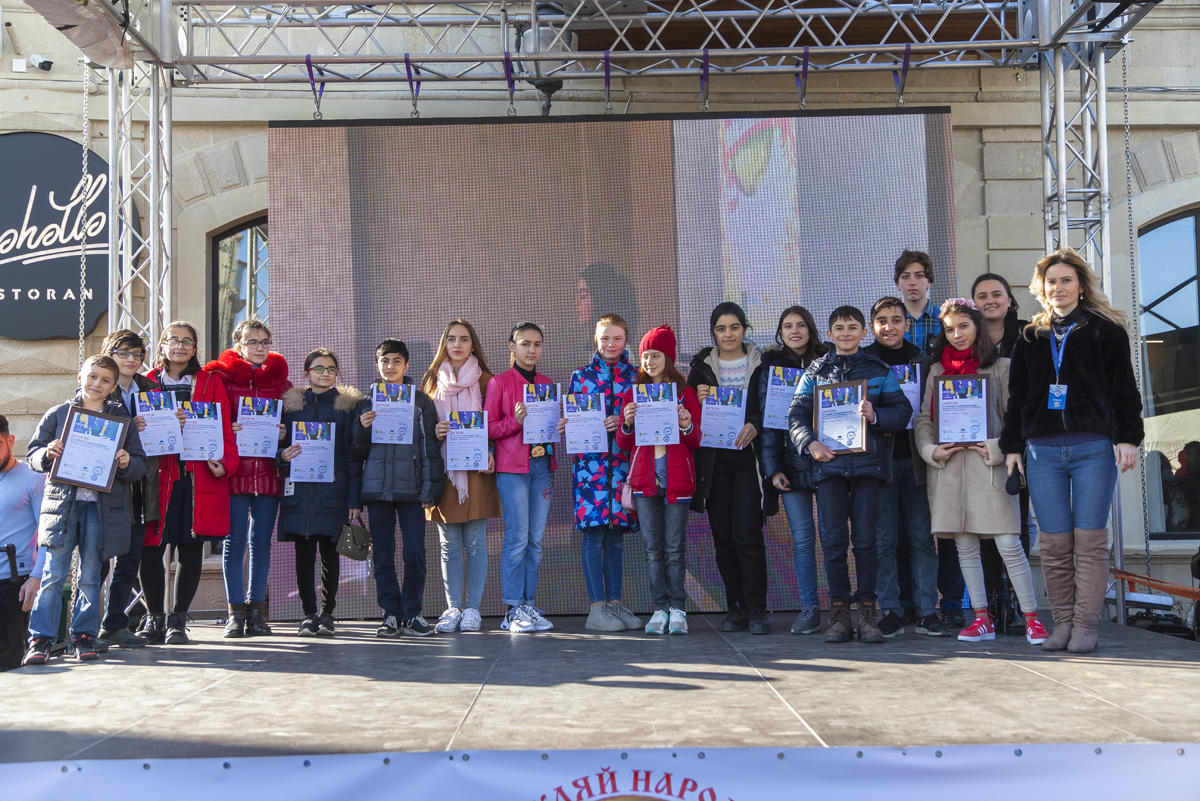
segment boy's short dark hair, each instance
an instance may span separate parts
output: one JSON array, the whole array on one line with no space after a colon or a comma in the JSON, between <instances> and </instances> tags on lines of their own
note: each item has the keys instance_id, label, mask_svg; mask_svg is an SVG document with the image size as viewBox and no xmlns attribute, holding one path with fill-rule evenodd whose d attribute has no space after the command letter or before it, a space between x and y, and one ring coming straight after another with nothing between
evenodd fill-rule
<instances>
[{"instance_id":1,"label":"boy's short dark hair","mask_svg":"<svg viewBox=\"0 0 1200 801\"><path fill-rule=\"evenodd\" d=\"M844 305L836 308L830 315L828 321L828 325L830 329L835 322L839 320L852 320L858 323L865 328L866 322L862 311L856 307L849 305Z\"/></svg>"},{"instance_id":2,"label":"boy's short dark hair","mask_svg":"<svg viewBox=\"0 0 1200 801\"><path fill-rule=\"evenodd\" d=\"M118 380L120 376L120 369L116 361L108 355L100 354L96 354L86 358L80 368L81 375L90 365L105 369L112 373L114 380Z\"/></svg>"},{"instance_id":3,"label":"boy's short dark hair","mask_svg":"<svg viewBox=\"0 0 1200 801\"><path fill-rule=\"evenodd\" d=\"M268 340L272 338L271 332L263 320L252 318L241 321L233 332L232 337L234 344L246 342L244 341L251 330L258 330L263 332Z\"/></svg>"},{"instance_id":4,"label":"boy's short dark hair","mask_svg":"<svg viewBox=\"0 0 1200 801\"><path fill-rule=\"evenodd\" d=\"M0 414L0 436L8 436L10 432L9 422L6 416Z\"/></svg>"},{"instance_id":5,"label":"boy's short dark hair","mask_svg":"<svg viewBox=\"0 0 1200 801\"><path fill-rule=\"evenodd\" d=\"M926 277L932 284L934 280L934 273L930 256L926 252L905 249L896 261L894 269L894 283L898 284L901 273L912 263L918 263L923 267Z\"/></svg>"},{"instance_id":6,"label":"boy's short dark hair","mask_svg":"<svg viewBox=\"0 0 1200 801\"><path fill-rule=\"evenodd\" d=\"M409 352L405 343L399 339L391 338L387 338L378 345L376 353L377 358L390 354L399 354L406 362L410 361Z\"/></svg>"},{"instance_id":7,"label":"boy's short dark hair","mask_svg":"<svg viewBox=\"0 0 1200 801\"><path fill-rule=\"evenodd\" d=\"M875 302L872 307L870 315L872 322L882 310L894 307L898 307L902 313L906 310L903 303L899 298L892 296L884 296Z\"/></svg>"},{"instance_id":8,"label":"boy's short dark hair","mask_svg":"<svg viewBox=\"0 0 1200 801\"><path fill-rule=\"evenodd\" d=\"M102 342L101 349L102 354L108 356L115 350L132 347L139 348L145 351L146 347L145 340L137 333L129 329L119 329L108 333Z\"/></svg>"}]
</instances>

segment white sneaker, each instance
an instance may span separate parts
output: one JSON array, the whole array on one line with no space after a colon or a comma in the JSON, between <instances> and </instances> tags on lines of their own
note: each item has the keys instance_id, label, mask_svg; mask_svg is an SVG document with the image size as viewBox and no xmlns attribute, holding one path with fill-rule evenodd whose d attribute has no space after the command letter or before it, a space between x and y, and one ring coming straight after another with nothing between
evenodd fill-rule
<instances>
[{"instance_id":1,"label":"white sneaker","mask_svg":"<svg viewBox=\"0 0 1200 801\"><path fill-rule=\"evenodd\" d=\"M655 610L649 621L645 626L644 631L646 635L661 635L665 632L668 622L668 613L662 610Z\"/></svg>"},{"instance_id":2,"label":"white sneaker","mask_svg":"<svg viewBox=\"0 0 1200 801\"><path fill-rule=\"evenodd\" d=\"M683 610L676 608L669 609L669 634L674 635L684 635L688 634L687 613Z\"/></svg>"},{"instance_id":3,"label":"white sneaker","mask_svg":"<svg viewBox=\"0 0 1200 801\"><path fill-rule=\"evenodd\" d=\"M524 604L526 612L532 621L534 631L541 632L547 631L554 628L553 623L542 614L541 610L531 604Z\"/></svg>"},{"instance_id":4,"label":"white sneaker","mask_svg":"<svg viewBox=\"0 0 1200 801\"><path fill-rule=\"evenodd\" d=\"M479 611L473 608L468 608L463 610L461 619L459 625L459 632L476 632L481 630L481 617Z\"/></svg>"},{"instance_id":5,"label":"white sneaker","mask_svg":"<svg viewBox=\"0 0 1200 801\"><path fill-rule=\"evenodd\" d=\"M613 632L625 631L626 627L623 621L619 619L611 607L603 605L593 605L586 620L585 627L588 631Z\"/></svg>"},{"instance_id":6,"label":"white sneaker","mask_svg":"<svg viewBox=\"0 0 1200 801\"><path fill-rule=\"evenodd\" d=\"M499 628L514 634L527 633L533 631L534 626L532 618L529 615L524 605L521 605L510 608L501 623Z\"/></svg>"},{"instance_id":7,"label":"white sneaker","mask_svg":"<svg viewBox=\"0 0 1200 801\"><path fill-rule=\"evenodd\" d=\"M453 633L459 630L460 624L463 616L461 611L454 607L450 607L443 612L434 627L437 632L442 633Z\"/></svg>"},{"instance_id":8,"label":"white sneaker","mask_svg":"<svg viewBox=\"0 0 1200 801\"><path fill-rule=\"evenodd\" d=\"M619 601L608 604L609 610L622 622L627 630L635 630L642 627L642 620L639 618L621 602Z\"/></svg>"}]
</instances>

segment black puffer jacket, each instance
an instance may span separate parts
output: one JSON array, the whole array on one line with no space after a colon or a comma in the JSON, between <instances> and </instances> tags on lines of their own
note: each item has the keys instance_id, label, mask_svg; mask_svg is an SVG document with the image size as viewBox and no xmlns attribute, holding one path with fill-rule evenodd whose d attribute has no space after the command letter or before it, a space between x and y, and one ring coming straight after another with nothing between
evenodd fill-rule
<instances>
[{"instance_id":1,"label":"black puffer jacket","mask_svg":"<svg viewBox=\"0 0 1200 801\"><path fill-rule=\"evenodd\" d=\"M1018 338L1012 352L1010 374L1010 394L999 444L1004 453L1022 453L1028 439L1074 433L1091 433L1108 437L1115 443L1140 444L1144 435L1141 400L1134 376L1128 336L1124 328L1092 312L1078 308L1062 322L1077 324L1067 339L1058 382L1068 386L1065 410L1048 409L1049 385L1056 383L1048 331L1036 332L1026 328Z\"/></svg>"},{"instance_id":2,"label":"black puffer jacket","mask_svg":"<svg viewBox=\"0 0 1200 801\"><path fill-rule=\"evenodd\" d=\"M769 428L764 425L761 430L758 454L764 480L763 486L765 495L764 506L778 508L778 491L771 482L771 477L780 472L784 473L793 489L812 489L812 459L805 453L800 453L793 444L787 430ZM761 363L750 384L755 390L759 410L765 415L767 391L771 368L780 366L804 371L810 362L804 361L787 348L775 347L763 351Z\"/></svg>"}]
</instances>

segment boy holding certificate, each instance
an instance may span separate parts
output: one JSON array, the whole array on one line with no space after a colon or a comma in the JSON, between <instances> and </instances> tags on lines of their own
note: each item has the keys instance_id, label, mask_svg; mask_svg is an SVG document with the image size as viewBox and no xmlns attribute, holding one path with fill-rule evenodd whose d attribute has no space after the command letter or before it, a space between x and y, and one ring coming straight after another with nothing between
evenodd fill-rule
<instances>
[{"instance_id":1,"label":"boy holding certificate","mask_svg":"<svg viewBox=\"0 0 1200 801\"><path fill-rule=\"evenodd\" d=\"M42 579L30 617L30 645L23 664L47 664L58 628L63 584L70 571L73 551L78 547L80 562L76 601L70 624L72 650L79 661L98 658L96 636L99 620L100 562L129 550L130 537L129 486L143 477L147 466L135 427L127 424L123 442L112 453L112 462L104 467L115 471L110 491L103 491L103 476L97 479L95 488L52 478L46 482L39 524L39 547L47 549ZM47 410L27 448L27 463L36 472L49 473L63 456L69 434L65 429L69 415L90 412L129 418L121 402L108 399L118 384L119 366L109 356L93 356L84 361L79 374L80 389L73 399Z\"/></svg>"},{"instance_id":2,"label":"boy holding certificate","mask_svg":"<svg viewBox=\"0 0 1200 801\"><path fill-rule=\"evenodd\" d=\"M375 634L380 637L397 637L401 633L424 637L435 631L420 615L426 580L426 523L424 510L432 507L441 497L446 479L440 441L436 437L437 414L433 401L423 392L415 391L415 421L411 444L372 443L371 428L376 416L369 397L360 401L356 410L358 424L353 426L355 454L364 461L361 482L361 499L367 510L372 543L371 554L378 604L384 611L384 621ZM386 384L413 383L405 375L409 365L409 352L404 342L390 337L378 345L376 361L381 382ZM398 522L401 531L404 569L403 586L397 581L395 557L395 530Z\"/></svg>"},{"instance_id":3,"label":"boy holding certificate","mask_svg":"<svg viewBox=\"0 0 1200 801\"><path fill-rule=\"evenodd\" d=\"M825 641L838 643L850 641L853 628L849 609L852 600L859 603L858 633L862 642L877 643L884 641L877 622L876 592L877 568L875 533L880 485L884 476L882 457L887 452L882 433L903 431L912 416L912 408L887 364L859 348L866 332L865 319L860 309L843 305L830 314L828 335L836 349L810 364L797 390L789 412L790 435L798 450L807 451L814 461L813 482L816 488L819 527L831 597L831 623ZM841 437L820 414L814 417L815 397L821 391L823 403L842 425L851 413L861 418L857 429L865 431L865 438ZM846 555L852 538L846 520L851 521L858 590L852 596Z\"/></svg>"},{"instance_id":4,"label":"boy holding certificate","mask_svg":"<svg viewBox=\"0 0 1200 801\"><path fill-rule=\"evenodd\" d=\"M885 435L891 451L885 457L886 477L881 486L876 531L878 564L877 584L878 604L883 615L879 626L885 638L903 632L905 609L902 605L902 588L911 585L911 597L904 599L908 610L917 612L915 631L931 636L941 636L946 633L937 614L939 561L930 526L930 511L926 487L925 461L915 457L914 431L910 427L904 431ZM920 410L921 384L925 369L921 349L904 338L909 326L904 305L899 298L888 296L876 301L871 310L871 325L876 340L862 351L877 357L889 366L915 410ZM943 541L950 550L953 558L953 542ZM911 578L909 583L901 571L907 571ZM961 588L956 596L961 600Z\"/></svg>"}]
</instances>

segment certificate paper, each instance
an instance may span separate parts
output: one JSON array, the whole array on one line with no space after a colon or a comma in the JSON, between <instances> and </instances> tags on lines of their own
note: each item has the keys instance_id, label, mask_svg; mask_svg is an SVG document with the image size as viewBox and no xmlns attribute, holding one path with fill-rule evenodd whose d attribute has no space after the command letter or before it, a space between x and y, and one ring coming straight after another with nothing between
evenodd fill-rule
<instances>
[{"instance_id":1,"label":"certificate paper","mask_svg":"<svg viewBox=\"0 0 1200 801\"><path fill-rule=\"evenodd\" d=\"M912 429L915 416L920 410L922 399L922 388L920 366L916 364L900 364L889 367L899 383L902 391L912 406L913 414L905 429Z\"/></svg>"},{"instance_id":2,"label":"certificate paper","mask_svg":"<svg viewBox=\"0 0 1200 801\"><path fill-rule=\"evenodd\" d=\"M745 389L733 387L712 386L702 405L701 438L701 446L728 449L735 449L734 441L745 424Z\"/></svg>"},{"instance_id":3,"label":"certificate paper","mask_svg":"<svg viewBox=\"0 0 1200 801\"><path fill-rule=\"evenodd\" d=\"M372 389L372 410L377 414L371 428L371 442L382 444L412 444L415 410L412 384L393 384L375 383Z\"/></svg>"},{"instance_id":4,"label":"certificate paper","mask_svg":"<svg viewBox=\"0 0 1200 801\"><path fill-rule=\"evenodd\" d=\"M181 459L185 461L202 461L210 459L221 459L224 455L224 443L220 405L214 402L180 401L180 407L185 413L182 442Z\"/></svg>"},{"instance_id":5,"label":"certificate paper","mask_svg":"<svg viewBox=\"0 0 1200 801\"><path fill-rule=\"evenodd\" d=\"M635 422L635 442L637 446L679 444L679 436L676 385L672 383L657 383L653 384L635 384L633 394L633 399L636 405Z\"/></svg>"},{"instance_id":6,"label":"certificate paper","mask_svg":"<svg viewBox=\"0 0 1200 801\"><path fill-rule=\"evenodd\" d=\"M866 381L856 381L814 386L814 413L818 440L835 453L860 453L865 451L866 427L866 418L859 414L858 408L866 393Z\"/></svg>"},{"instance_id":7,"label":"certificate paper","mask_svg":"<svg viewBox=\"0 0 1200 801\"><path fill-rule=\"evenodd\" d=\"M791 402L804 372L803 370L781 366L772 366L768 375L768 381L764 412L764 428L789 430L788 417Z\"/></svg>"},{"instance_id":8,"label":"certificate paper","mask_svg":"<svg viewBox=\"0 0 1200 801\"><path fill-rule=\"evenodd\" d=\"M335 423L293 421L292 444L300 446L300 452L290 463L290 480L295 483L305 482L326 483L333 483L335 475Z\"/></svg>"},{"instance_id":9,"label":"certificate paper","mask_svg":"<svg viewBox=\"0 0 1200 801\"><path fill-rule=\"evenodd\" d=\"M565 432L567 453L605 453L609 451L608 433L604 425L605 414L604 397L598 393L592 394L567 394L563 396L563 414L567 421Z\"/></svg>"},{"instance_id":10,"label":"certificate paper","mask_svg":"<svg viewBox=\"0 0 1200 801\"><path fill-rule=\"evenodd\" d=\"M989 437L988 403L990 389L987 376L979 375L963 375L959 376L939 376L933 389L934 415L936 426L936 440L938 444L972 444L984 441Z\"/></svg>"},{"instance_id":11,"label":"certificate paper","mask_svg":"<svg viewBox=\"0 0 1200 801\"><path fill-rule=\"evenodd\" d=\"M553 443L558 441L557 423L560 416L559 393L559 386L555 384L524 384L523 401L526 408L526 414L523 424L523 443L528 444L536 444Z\"/></svg>"},{"instance_id":12,"label":"certificate paper","mask_svg":"<svg viewBox=\"0 0 1200 801\"><path fill-rule=\"evenodd\" d=\"M154 391L137 393L135 399L137 414L145 420L146 428L138 433L146 456L157 456L180 453L182 449L182 429L176 414L176 402L174 394L170 392Z\"/></svg>"},{"instance_id":13,"label":"certificate paper","mask_svg":"<svg viewBox=\"0 0 1200 801\"><path fill-rule=\"evenodd\" d=\"M69 412L64 429L62 454L54 461L50 474L52 480L87 488L102 492L110 492L116 473L115 454L123 445L129 425L132 421L128 418L87 411L73 406Z\"/></svg>"},{"instance_id":14,"label":"certificate paper","mask_svg":"<svg viewBox=\"0 0 1200 801\"><path fill-rule=\"evenodd\" d=\"M483 411L449 411L448 416L449 431L446 438L446 470L486 471L488 462L487 414Z\"/></svg>"},{"instance_id":15,"label":"certificate paper","mask_svg":"<svg viewBox=\"0 0 1200 801\"><path fill-rule=\"evenodd\" d=\"M239 457L274 458L278 450L280 438L279 426L282 411L280 400L246 396L239 400L236 418L242 429L236 432L236 441Z\"/></svg>"}]
</instances>

